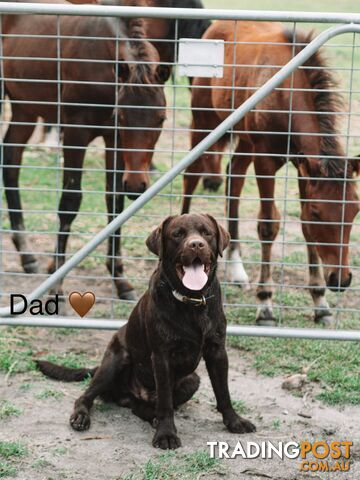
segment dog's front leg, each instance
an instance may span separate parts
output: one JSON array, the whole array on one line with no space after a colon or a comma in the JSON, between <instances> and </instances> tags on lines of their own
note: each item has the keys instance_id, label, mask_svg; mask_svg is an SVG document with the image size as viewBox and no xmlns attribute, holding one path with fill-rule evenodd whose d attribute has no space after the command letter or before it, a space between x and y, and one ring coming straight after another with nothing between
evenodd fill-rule
<instances>
[{"instance_id":1,"label":"dog's front leg","mask_svg":"<svg viewBox=\"0 0 360 480\"><path fill-rule=\"evenodd\" d=\"M224 343L208 342L204 349L203 354L211 382L215 395L217 403L217 410L222 414L224 423L230 432L237 433L244 433L256 431L256 427L249 421L237 415L232 405L228 385L228 359Z\"/></svg>"},{"instance_id":2,"label":"dog's front leg","mask_svg":"<svg viewBox=\"0 0 360 480\"><path fill-rule=\"evenodd\" d=\"M173 392L173 386L174 384L170 369L169 360L167 354L158 352L152 354L152 361L156 386L156 420L157 418L156 432L152 442L154 447L164 449L175 449L181 446L181 442L176 433L177 433L174 421Z\"/></svg>"}]
</instances>

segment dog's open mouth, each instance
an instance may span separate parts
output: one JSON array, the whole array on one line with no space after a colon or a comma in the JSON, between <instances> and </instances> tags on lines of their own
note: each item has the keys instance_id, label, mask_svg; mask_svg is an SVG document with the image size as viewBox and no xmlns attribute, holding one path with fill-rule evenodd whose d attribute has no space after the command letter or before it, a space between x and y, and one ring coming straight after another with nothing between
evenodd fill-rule
<instances>
[{"instance_id":1,"label":"dog's open mouth","mask_svg":"<svg viewBox=\"0 0 360 480\"><path fill-rule=\"evenodd\" d=\"M188 266L186 266L181 264L177 264L176 268L178 276L182 283L187 289L197 291L202 290L206 284L208 280L208 276L210 272L210 265L202 263L201 259L197 258Z\"/></svg>"}]
</instances>

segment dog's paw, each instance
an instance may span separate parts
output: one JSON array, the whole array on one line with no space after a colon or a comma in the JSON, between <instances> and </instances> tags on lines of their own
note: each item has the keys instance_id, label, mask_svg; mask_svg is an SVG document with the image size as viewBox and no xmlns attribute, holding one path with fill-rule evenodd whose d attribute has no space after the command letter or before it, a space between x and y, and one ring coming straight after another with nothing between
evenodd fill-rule
<instances>
[{"instance_id":1,"label":"dog's paw","mask_svg":"<svg viewBox=\"0 0 360 480\"><path fill-rule=\"evenodd\" d=\"M76 412L76 411L71 415L70 420L70 424L73 429L77 431L84 431L89 429L91 421L90 420L90 415L86 413L82 412Z\"/></svg>"},{"instance_id":2,"label":"dog's paw","mask_svg":"<svg viewBox=\"0 0 360 480\"><path fill-rule=\"evenodd\" d=\"M225 424L229 431L233 433L239 433L239 434L255 432L256 431L256 427L249 421L237 415L229 419Z\"/></svg>"},{"instance_id":3,"label":"dog's paw","mask_svg":"<svg viewBox=\"0 0 360 480\"><path fill-rule=\"evenodd\" d=\"M180 447L181 446L181 442L179 437L174 433L168 432L170 433L165 433L157 432L154 437L152 443L155 448L159 448L164 450L173 449L171 450L176 449Z\"/></svg>"}]
</instances>

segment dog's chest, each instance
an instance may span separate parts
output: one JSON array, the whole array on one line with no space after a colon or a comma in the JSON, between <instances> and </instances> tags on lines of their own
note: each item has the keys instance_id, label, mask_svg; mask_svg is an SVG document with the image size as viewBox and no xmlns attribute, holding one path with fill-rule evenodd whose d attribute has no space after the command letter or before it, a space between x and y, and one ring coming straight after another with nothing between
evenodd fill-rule
<instances>
[{"instance_id":1,"label":"dog's chest","mask_svg":"<svg viewBox=\"0 0 360 480\"><path fill-rule=\"evenodd\" d=\"M169 352L169 358L170 364L173 370L178 374L182 376L187 375L195 371L199 363L202 356L202 352L203 344L196 344L184 341L176 341L172 347Z\"/></svg>"}]
</instances>

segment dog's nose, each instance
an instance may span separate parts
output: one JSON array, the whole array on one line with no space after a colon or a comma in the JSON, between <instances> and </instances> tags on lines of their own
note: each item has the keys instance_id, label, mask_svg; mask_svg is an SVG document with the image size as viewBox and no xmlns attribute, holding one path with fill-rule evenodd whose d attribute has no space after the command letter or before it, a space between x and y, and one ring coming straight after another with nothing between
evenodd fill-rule
<instances>
[{"instance_id":1,"label":"dog's nose","mask_svg":"<svg viewBox=\"0 0 360 480\"><path fill-rule=\"evenodd\" d=\"M194 250L203 249L205 247L205 243L201 240L200 239L198 240L194 240L190 241L189 246L190 248Z\"/></svg>"}]
</instances>

